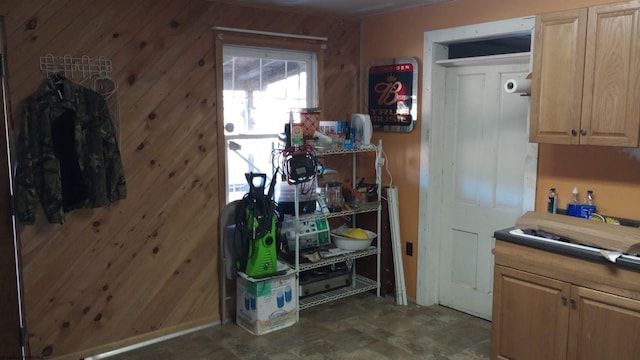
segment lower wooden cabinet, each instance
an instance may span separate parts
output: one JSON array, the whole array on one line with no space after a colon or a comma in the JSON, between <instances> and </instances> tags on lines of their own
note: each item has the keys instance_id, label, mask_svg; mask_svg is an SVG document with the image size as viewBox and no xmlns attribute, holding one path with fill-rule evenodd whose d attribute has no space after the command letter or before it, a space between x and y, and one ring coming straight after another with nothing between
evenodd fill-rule
<instances>
[{"instance_id":1,"label":"lower wooden cabinet","mask_svg":"<svg viewBox=\"0 0 640 360\"><path fill-rule=\"evenodd\" d=\"M574 267L577 277L570 274L571 265L565 269L559 269L558 278L553 278L551 266L555 263L552 258L545 269L543 259L526 258L529 254L524 253L511 260L504 261L510 266L501 265L499 259L505 259L506 254L497 255L494 271L494 288L491 359L537 360L570 359L591 360L611 360L640 359L640 294L633 290L629 291L615 287L615 281L630 283L635 275L640 282L640 274L623 268L624 279L620 280L615 272L611 272L612 283L598 285L593 281L602 276L599 269L592 273L589 267L593 266L611 270L616 268L584 260L582 266ZM616 294L590 288L583 285L589 285L606 290L609 286ZM517 269L518 262L529 271ZM524 252L531 252L532 248L522 247ZM538 268L544 275L534 274ZM591 273L599 275L590 279ZM562 260L561 255L551 254Z\"/></svg>"},{"instance_id":2,"label":"lower wooden cabinet","mask_svg":"<svg viewBox=\"0 0 640 360\"><path fill-rule=\"evenodd\" d=\"M547 360L565 359L567 346L569 315L569 308L561 299L569 297L570 291L570 285L566 283L520 271L501 266L496 266L494 272L494 286L492 336L492 358L496 359Z\"/></svg>"},{"instance_id":3,"label":"lower wooden cabinet","mask_svg":"<svg viewBox=\"0 0 640 360\"><path fill-rule=\"evenodd\" d=\"M568 359L600 360L605 359L640 359L640 301L626 298L572 285L571 299L576 301L571 304L569 334Z\"/></svg>"}]
</instances>

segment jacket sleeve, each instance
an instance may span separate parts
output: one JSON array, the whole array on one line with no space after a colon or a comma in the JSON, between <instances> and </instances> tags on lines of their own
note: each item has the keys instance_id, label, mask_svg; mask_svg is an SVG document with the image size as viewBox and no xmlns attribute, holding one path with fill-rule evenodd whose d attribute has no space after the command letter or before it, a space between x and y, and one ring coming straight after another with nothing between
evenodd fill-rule
<instances>
[{"instance_id":1,"label":"jacket sleeve","mask_svg":"<svg viewBox=\"0 0 640 360\"><path fill-rule=\"evenodd\" d=\"M34 113L33 108L34 104L26 101L23 108L17 146L17 160L15 176L16 192L16 200L17 214L19 223L25 225L34 224L36 216L36 209L38 202L38 198L36 194L34 160L34 146L37 134L33 134L30 128L30 122Z\"/></svg>"},{"instance_id":2,"label":"jacket sleeve","mask_svg":"<svg viewBox=\"0 0 640 360\"><path fill-rule=\"evenodd\" d=\"M123 167L114 125L111 118L104 98L99 98L98 108L100 119L101 133L103 137L103 149L104 163L106 175L106 189L109 200L111 202L126 198L127 194L126 184Z\"/></svg>"}]
</instances>

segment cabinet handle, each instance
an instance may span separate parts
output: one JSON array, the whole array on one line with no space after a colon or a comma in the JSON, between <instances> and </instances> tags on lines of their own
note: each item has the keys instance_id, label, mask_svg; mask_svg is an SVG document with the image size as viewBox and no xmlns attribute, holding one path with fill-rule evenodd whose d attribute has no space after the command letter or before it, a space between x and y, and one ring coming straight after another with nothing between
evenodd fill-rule
<instances>
[{"instance_id":1,"label":"cabinet handle","mask_svg":"<svg viewBox=\"0 0 640 360\"><path fill-rule=\"evenodd\" d=\"M577 136L577 130L575 129L571 129L571 135L573 136Z\"/></svg>"},{"instance_id":2,"label":"cabinet handle","mask_svg":"<svg viewBox=\"0 0 640 360\"><path fill-rule=\"evenodd\" d=\"M570 298L570 301L571 305L575 306L576 304L576 300L572 298L571 300Z\"/></svg>"},{"instance_id":3,"label":"cabinet handle","mask_svg":"<svg viewBox=\"0 0 640 360\"><path fill-rule=\"evenodd\" d=\"M587 131L585 129L581 129L580 132L580 133L582 136L586 136L587 135Z\"/></svg>"},{"instance_id":4,"label":"cabinet handle","mask_svg":"<svg viewBox=\"0 0 640 360\"><path fill-rule=\"evenodd\" d=\"M564 305L565 304L566 304L568 299L567 297L563 295L561 298Z\"/></svg>"}]
</instances>

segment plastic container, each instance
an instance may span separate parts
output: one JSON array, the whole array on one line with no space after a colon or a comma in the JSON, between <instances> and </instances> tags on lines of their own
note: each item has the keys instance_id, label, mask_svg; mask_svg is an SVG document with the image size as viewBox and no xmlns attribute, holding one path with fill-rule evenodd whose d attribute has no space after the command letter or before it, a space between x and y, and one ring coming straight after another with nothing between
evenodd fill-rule
<instances>
[{"instance_id":1,"label":"plastic container","mask_svg":"<svg viewBox=\"0 0 640 360\"><path fill-rule=\"evenodd\" d=\"M341 211L344 204L344 198L342 194L342 188L340 182L328 182L325 187L325 194L326 204L330 212L337 212Z\"/></svg>"},{"instance_id":2,"label":"plastic container","mask_svg":"<svg viewBox=\"0 0 640 360\"><path fill-rule=\"evenodd\" d=\"M586 195L585 197L584 204L582 204L582 208L581 217L588 218L586 219L591 218L591 214L596 213L596 207L593 192L592 190L588 190Z\"/></svg>"},{"instance_id":3,"label":"plastic container","mask_svg":"<svg viewBox=\"0 0 640 360\"><path fill-rule=\"evenodd\" d=\"M366 249L371 245L373 241L377 236L377 234L368 230L364 230L367 234L367 239L356 239L345 236L335 232L331 232L332 241L336 247L345 250L362 250Z\"/></svg>"},{"instance_id":4,"label":"plastic container","mask_svg":"<svg viewBox=\"0 0 640 360\"><path fill-rule=\"evenodd\" d=\"M316 190L316 177L314 177L312 181L297 185L298 195L298 208L299 214L306 214L313 213L316 208L317 193ZM296 185L288 184L286 180L280 181L276 189L275 197L277 200L279 211L284 214L289 214L293 215L295 212L295 199Z\"/></svg>"},{"instance_id":5,"label":"plastic container","mask_svg":"<svg viewBox=\"0 0 640 360\"><path fill-rule=\"evenodd\" d=\"M593 191L588 189L587 193L582 202L573 201L573 195L570 202L567 206L566 215L573 216L587 219L591 218L592 214L596 212L596 207L594 201ZM577 190L575 196L577 199Z\"/></svg>"},{"instance_id":6,"label":"plastic container","mask_svg":"<svg viewBox=\"0 0 640 360\"><path fill-rule=\"evenodd\" d=\"M571 196L569 200L568 204L577 204L579 203L578 196L579 192L577 187L574 187L573 192L572 190Z\"/></svg>"},{"instance_id":7,"label":"plastic container","mask_svg":"<svg viewBox=\"0 0 640 360\"><path fill-rule=\"evenodd\" d=\"M571 196L567 205L566 214L570 216L581 217L581 207L578 198L578 191L577 187L574 187Z\"/></svg>"},{"instance_id":8,"label":"plastic container","mask_svg":"<svg viewBox=\"0 0 640 360\"><path fill-rule=\"evenodd\" d=\"M595 205L594 202L593 192L592 190L588 190L585 199L584 203L588 205Z\"/></svg>"}]
</instances>

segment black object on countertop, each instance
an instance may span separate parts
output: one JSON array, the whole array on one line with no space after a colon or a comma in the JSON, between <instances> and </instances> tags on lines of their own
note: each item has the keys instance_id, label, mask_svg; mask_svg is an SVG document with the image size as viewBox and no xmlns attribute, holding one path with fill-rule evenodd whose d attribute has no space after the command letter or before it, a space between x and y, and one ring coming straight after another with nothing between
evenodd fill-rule
<instances>
[{"instance_id":1,"label":"black object on countertop","mask_svg":"<svg viewBox=\"0 0 640 360\"><path fill-rule=\"evenodd\" d=\"M518 236L509 232L515 229L514 227L495 231L494 236L495 239L530 247L565 255L594 261L632 269L640 272L640 258L620 257L616 260L615 264L610 262L598 253L578 247L568 246L562 243L564 240L560 239L560 242L555 243L551 241L547 241L523 236Z\"/></svg>"},{"instance_id":2,"label":"black object on countertop","mask_svg":"<svg viewBox=\"0 0 640 360\"><path fill-rule=\"evenodd\" d=\"M547 232L539 230L531 229L522 229L523 233L530 235L541 237L554 240L560 240L561 238L560 236Z\"/></svg>"}]
</instances>

